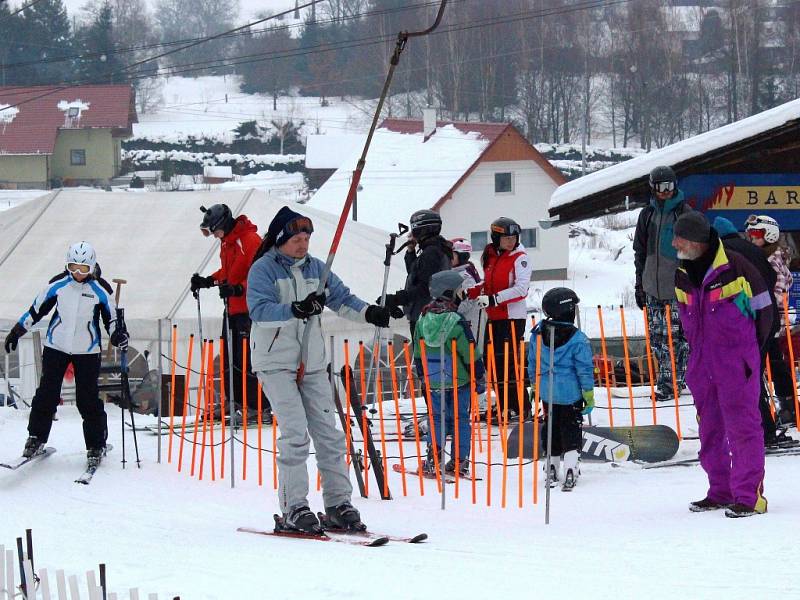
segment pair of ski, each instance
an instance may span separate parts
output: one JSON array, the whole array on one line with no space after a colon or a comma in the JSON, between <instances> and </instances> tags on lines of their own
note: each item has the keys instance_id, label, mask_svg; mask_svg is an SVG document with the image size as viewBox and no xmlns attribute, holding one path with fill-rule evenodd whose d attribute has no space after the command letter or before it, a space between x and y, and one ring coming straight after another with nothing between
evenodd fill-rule
<instances>
[{"instance_id":1,"label":"pair of ski","mask_svg":"<svg viewBox=\"0 0 800 600\"><path fill-rule=\"evenodd\" d=\"M678 466L691 466L699 464L699 457L690 458L643 465L644 469L662 468ZM796 456L800 455L800 446L793 446L785 448L778 448L768 449L764 452L767 457Z\"/></svg>"},{"instance_id":2,"label":"pair of ski","mask_svg":"<svg viewBox=\"0 0 800 600\"><path fill-rule=\"evenodd\" d=\"M380 547L392 542L415 544L425 541L428 537L426 533L421 533L411 537L406 537L376 533L367 530L361 531L355 531L336 528L329 524L326 516L322 513L318 513L318 517L322 526L322 533L316 534L300 531L286 527L283 518L279 515L274 515L275 527L273 531L244 527L240 527L236 531L259 535L342 543L367 547Z\"/></svg>"},{"instance_id":3,"label":"pair of ski","mask_svg":"<svg viewBox=\"0 0 800 600\"><path fill-rule=\"evenodd\" d=\"M419 470L406 468L400 464L393 464L392 469L394 472L403 473L410 476L417 477L419 476ZM444 479L447 484L454 484L456 480L456 474L453 472L445 472ZM437 474L423 470L421 475L426 479L437 480ZM470 474L462 473L457 476L463 481L471 482L472 478ZM475 481L482 481L482 478L476 476Z\"/></svg>"},{"instance_id":4,"label":"pair of ski","mask_svg":"<svg viewBox=\"0 0 800 600\"><path fill-rule=\"evenodd\" d=\"M56 452L56 448L52 447L46 447L30 457L24 457L12 463L0 463L0 468L4 468L10 470L15 471L27 465L49 456ZM84 471L74 482L85 485L90 483L99 465L92 465L87 467ZM113 446L107 444L105 454L112 450Z\"/></svg>"}]
</instances>

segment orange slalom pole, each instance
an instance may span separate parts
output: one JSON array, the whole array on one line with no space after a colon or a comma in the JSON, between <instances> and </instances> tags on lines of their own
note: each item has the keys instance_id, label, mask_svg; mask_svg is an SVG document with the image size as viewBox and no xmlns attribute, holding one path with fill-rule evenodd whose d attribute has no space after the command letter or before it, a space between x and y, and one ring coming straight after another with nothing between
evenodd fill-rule
<instances>
[{"instance_id":1,"label":"orange slalom pole","mask_svg":"<svg viewBox=\"0 0 800 600\"><path fill-rule=\"evenodd\" d=\"M172 457L174 426L175 393L176 371L177 337L177 325L173 325L171 335L171 368L170 404L169 413L170 413L169 426L168 457L168 463L171 463Z\"/></svg>"},{"instance_id":2,"label":"orange slalom pole","mask_svg":"<svg viewBox=\"0 0 800 600\"><path fill-rule=\"evenodd\" d=\"M537 335L536 346L536 372L535 376L536 384L533 410L534 410L533 454L533 499L534 505L538 503L538 479L539 441L539 415L540 401L541 363L542 337L541 333Z\"/></svg>"},{"instance_id":3,"label":"orange slalom pole","mask_svg":"<svg viewBox=\"0 0 800 600\"><path fill-rule=\"evenodd\" d=\"M368 425L366 414L366 395L365 366L363 342L359 340L359 366L360 374L362 415L360 415L362 426L363 450L363 456L364 472L365 496L369 498L369 458L367 436L366 434Z\"/></svg>"},{"instance_id":4,"label":"orange slalom pole","mask_svg":"<svg viewBox=\"0 0 800 600\"><path fill-rule=\"evenodd\" d=\"M429 430L431 436L435 471L436 471L437 491L441 493L443 483L441 480L439 465L438 439L436 433L433 419L430 383L427 364L427 356L424 338L419 339L421 359L423 370L423 374L425 382L425 388L427 396L427 408L429 420Z\"/></svg>"},{"instance_id":5,"label":"orange slalom pole","mask_svg":"<svg viewBox=\"0 0 800 600\"><path fill-rule=\"evenodd\" d=\"M257 388L257 424L258 428L257 435L258 463L258 483L259 487L263 486L263 466L262 431L263 420L262 415L263 406L262 399L262 384L259 378Z\"/></svg>"},{"instance_id":6,"label":"orange slalom pole","mask_svg":"<svg viewBox=\"0 0 800 600\"><path fill-rule=\"evenodd\" d=\"M493 389L490 381L487 387L487 473L486 498L487 507L491 507L492 475L492 414L493 408L492 395ZM492 363L491 345L486 353L488 363Z\"/></svg>"},{"instance_id":7,"label":"orange slalom pole","mask_svg":"<svg viewBox=\"0 0 800 600\"><path fill-rule=\"evenodd\" d=\"M455 499L459 499L460 466L459 439L458 396L458 358L456 341L454 337L451 341L452 371L453 418L454 427L453 434L453 438L454 454L453 452L455 485L454 494ZM442 425L446 433L446 428L444 424ZM446 401L443 397L442 401Z\"/></svg>"},{"instance_id":8,"label":"orange slalom pole","mask_svg":"<svg viewBox=\"0 0 800 600\"><path fill-rule=\"evenodd\" d=\"M652 359L651 345L650 340L647 305L643 309L645 338L647 358L648 372L650 382L653 423L655 426L657 423L657 413L655 395L654 370Z\"/></svg>"},{"instance_id":9,"label":"orange slalom pole","mask_svg":"<svg viewBox=\"0 0 800 600\"><path fill-rule=\"evenodd\" d=\"M424 481L421 452L420 435L418 425L418 420L416 408L416 392L412 366L411 355L408 342L404 342L404 352L407 374L410 390L410 394L412 405L412 418L414 427L415 441L415 445L417 457L418 469L418 475L420 491L420 496L424 496Z\"/></svg>"},{"instance_id":10,"label":"orange slalom pole","mask_svg":"<svg viewBox=\"0 0 800 600\"><path fill-rule=\"evenodd\" d=\"M678 437L680 441L682 438L680 422L679 403L679 392L677 384L676 369L671 323L671 306L666 303L666 315L668 338L669 350L671 365L673 389L675 404L676 425Z\"/></svg>"},{"instance_id":11,"label":"orange slalom pole","mask_svg":"<svg viewBox=\"0 0 800 600\"><path fill-rule=\"evenodd\" d=\"M209 374L207 380L208 411L210 426L210 453L211 475L212 482L216 480L216 468L215 463L216 459L214 429L215 425L214 410L215 387L214 382L215 371L214 364L214 342L212 338L209 342Z\"/></svg>"},{"instance_id":12,"label":"orange slalom pole","mask_svg":"<svg viewBox=\"0 0 800 600\"><path fill-rule=\"evenodd\" d=\"M469 347L470 381L471 414L470 425L471 468L472 498L472 505L476 504L477 500L476 495L476 478L475 469L476 439L475 431L478 422L476 418L479 412L477 404L477 400L475 376L475 346L474 342L470 342Z\"/></svg>"},{"instance_id":13,"label":"orange slalom pole","mask_svg":"<svg viewBox=\"0 0 800 600\"><path fill-rule=\"evenodd\" d=\"M765 361L766 365L766 371L770 404L770 409L772 418L775 419L776 408L774 399L775 397L775 390L772 378L771 367L770 363L769 356L767 356Z\"/></svg>"},{"instance_id":14,"label":"orange slalom pole","mask_svg":"<svg viewBox=\"0 0 800 600\"><path fill-rule=\"evenodd\" d=\"M316 490L319 491L321 490L321 474L318 468L317 470L316 483Z\"/></svg>"},{"instance_id":15,"label":"orange slalom pole","mask_svg":"<svg viewBox=\"0 0 800 600\"><path fill-rule=\"evenodd\" d=\"M383 409L383 393L379 361L376 360L375 399L378 403L382 458L382 463L384 475L383 482L383 496L388 498L388 469L386 444L385 427ZM378 356L378 343L373 349L373 356Z\"/></svg>"},{"instance_id":16,"label":"orange slalom pole","mask_svg":"<svg viewBox=\"0 0 800 600\"><path fill-rule=\"evenodd\" d=\"M517 358L518 356L518 345L516 333L516 326L514 321L512 319L511 323L512 345L513 360L511 361L513 365L514 371L515 381L524 380L523 375L524 371L519 369L519 366ZM516 389L520 389L518 384Z\"/></svg>"},{"instance_id":17,"label":"orange slalom pole","mask_svg":"<svg viewBox=\"0 0 800 600\"><path fill-rule=\"evenodd\" d=\"M225 440L226 430L226 390L225 379L224 375L225 371L225 344L223 338L220 338L219 343L220 386L221 439L220 466L220 478L224 480L225 474L225 454L227 445Z\"/></svg>"},{"instance_id":18,"label":"orange slalom pole","mask_svg":"<svg viewBox=\"0 0 800 600\"><path fill-rule=\"evenodd\" d=\"M201 404L203 390L204 386L206 353L207 349L207 340L203 340L201 350L200 373L198 383L195 418L192 445L193 445L191 463L190 476L194 476L195 472L195 467L197 446L197 442L202 403Z\"/></svg>"},{"instance_id":19,"label":"orange slalom pole","mask_svg":"<svg viewBox=\"0 0 800 600\"><path fill-rule=\"evenodd\" d=\"M247 390L247 338L243 338L242 341L242 410L243 434L242 453L242 480L246 482L247 470L248 429L247 423L248 413Z\"/></svg>"},{"instance_id":20,"label":"orange slalom pole","mask_svg":"<svg viewBox=\"0 0 800 600\"><path fill-rule=\"evenodd\" d=\"M190 334L189 339L188 355L184 385L184 394L181 429L181 436L179 446L178 468L178 472L180 472L182 468L182 462L184 443L185 439L186 419L189 402L189 391L193 345L194 338L193 334Z\"/></svg>"},{"instance_id":21,"label":"orange slalom pole","mask_svg":"<svg viewBox=\"0 0 800 600\"><path fill-rule=\"evenodd\" d=\"M353 452L352 443L352 435L350 417L350 411L351 405L350 401L351 387L350 380L351 374L350 369L349 342L345 338L344 343L345 373L345 379L344 383L345 391L345 431L347 451L346 461L349 466L351 463L351 456Z\"/></svg>"},{"instance_id":22,"label":"orange slalom pole","mask_svg":"<svg viewBox=\"0 0 800 600\"><path fill-rule=\"evenodd\" d=\"M796 420L796 427L800 430L800 411L798 398L797 381L796 367L791 335L791 328L789 319L788 298L786 294L784 294L783 301L783 307L785 326L787 335L787 339L790 361L790 369L793 385L793 397L795 406Z\"/></svg>"},{"instance_id":23,"label":"orange slalom pole","mask_svg":"<svg viewBox=\"0 0 800 600\"><path fill-rule=\"evenodd\" d=\"M277 449L277 418L273 413L272 430L272 450L273 482L273 486L276 491L278 488Z\"/></svg>"},{"instance_id":24,"label":"orange slalom pole","mask_svg":"<svg viewBox=\"0 0 800 600\"><path fill-rule=\"evenodd\" d=\"M604 325L601 306L597 305L601 339L601 347L604 366L608 403L609 421L610 427L614 428L613 407L609 369L608 366L608 358L606 342L604 332Z\"/></svg>"},{"instance_id":25,"label":"orange slalom pole","mask_svg":"<svg viewBox=\"0 0 800 600\"><path fill-rule=\"evenodd\" d=\"M387 350L389 357L389 362L391 373L392 392L395 408L396 423L398 439L398 447L400 460L400 464L404 467L403 433L400 418L400 412L397 381L395 369L395 363L393 346L392 342L388 342L387 346ZM407 496L407 488L405 467L401 472L403 496Z\"/></svg>"},{"instance_id":26,"label":"orange slalom pole","mask_svg":"<svg viewBox=\"0 0 800 600\"><path fill-rule=\"evenodd\" d=\"M504 341L504 357L503 374L505 384L503 388L503 425L501 428L501 434L503 441L503 447L504 449L503 456L502 486L501 505L502 508L506 508L507 476L508 452L507 443L508 407L508 395L509 383L508 379L509 371L509 365L508 354L509 346L508 341Z\"/></svg>"},{"instance_id":27,"label":"orange slalom pole","mask_svg":"<svg viewBox=\"0 0 800 600\"><path fill-rule=\"evenodd\" d=\"M202 420L202 438L200 454L199 471L199 480L203 481L205 461L206 446L208 431L209 415L208 406L209 402L208 379L209 368L208 363L211 354L207 341L206 346L206 371L204 379L203 392L203 400L202 405L203 409Z\"/></svg>"},{"instance_id":28,"label":"orange slalom pole","mask_svg":"<svg viewBox=\"0 0 800 600\"><path fill-rule=\"evenodd\" d=\"M519 411L518 415L519 423L519 434L518 457L519 462L518 471L518 507L523 508L524 492L523 474L524 464L524 418L523 395L524 379L520 378L517 383ZM523 342L520 345L520 372L522 368L525 358L525 346Z\"/></svg>"},{"instance_id":29,"label":"orange slalom pole","mask_svg":"<svg viewBox=\"0 0 800 600\"><path fill-rule=\"evenodd\" d=\"M624 310L624 308L621 304L619 307L620 311L622 333L623 339L623 346L625 365L626 383L628 388L629 396L629 401L631 420L631 426L635 426L635 413L631 377L629 357L628 342Z\"/></svg>"}]
</instances>

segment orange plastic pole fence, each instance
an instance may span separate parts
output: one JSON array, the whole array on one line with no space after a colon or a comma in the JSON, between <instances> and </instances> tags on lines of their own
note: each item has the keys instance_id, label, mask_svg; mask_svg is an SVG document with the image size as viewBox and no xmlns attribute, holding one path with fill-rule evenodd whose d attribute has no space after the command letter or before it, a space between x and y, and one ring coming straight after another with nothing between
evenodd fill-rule
<instances>
[{"instance_id":1,"label":"orange plastic pole fence","mask_svg":"<svg viewBox=\"0 0 800 600\"><path fill-rule=\"evenodd\" d=\"M209 357L208 364L209 364L207 381L208 381L206 388L208 401L207 405L208 409L208 417L210 425L210 454L211 476L212 481L216 481L216 468L215 464L216 460L215 441L214 431L215 425L214 410L215 388L214 378L215 374L214 359L214 342L213 339L209 341Z\"/></svg>"},{"instance_id":2,"label":"orange plastic pole fence","mask_svg":"<svg viewBox=\"0 0 800 600\"><path fill-rule=\"evenodd\" d=\"M474 342L470 342L469 347L470 383L470 388L471 408L470 413L471 417L470 421L471 477L472 505L477 503L476 489L475 457L476 451L476 429L478 429L478 422L477 417L479 413L477 401L475 374L475 347Z\"/></svg>"},{"instance_id":3,"label":"orange plastic pole fence","mask_svg":"<svg viewBox=\"0 0 800 600\"><path fill-rule=\"evenodd\" d=\"M523 376L524 371L519 369L518 358L518 342L516 334L516 323L512 319L511 323L512 349L512 355L513 359L511 361L514 370L515 382L525 378Z\"/></svg>"},{"instance_id":4,"label":"orange plastic pole fence","mask_svg":"<svg viewBox=\"0 0 800 600\"><path fill-rule=\"evenodd\" d=\"M671 371L675 404L676 429L679 440L683 439L682 438L680 421L679 402L679 390L677 384L676 366L675 359L673 341L671 322L671 306L668 304L665 305L666 313L666 319L668 338L669 350L671 366Z\"/></svg>"},{"instance_id":5,"label":"orange plastic pole fence","mask_svg":"<svg viewBox=\"0 0 800 600\"><path fill-rule=\"evenodd\" d=\"M630 413L631 421L631 426L635 426L635 413L632 386L629 355L627 331L625 317L624 308L621 304L619 307L620 311L621 324L623 340L624 364L625 368L626 382L628 388Z\"/></svg>"},{"instance_id":6,"label":"orange plastic pole fence","mask_svg":"<svg viewBox=\"0 0 800 600\"><path fill-rule=\"evenodd\" d=\"M242 455L242 478L245 482L247 474L247 460L248 438L248 422L247 379L247 338L242 338L242 362L241 366L242 372L242 414L243 432Z\"/></svg>"},{"instance_id":7,"label":"orange plastic pole fence","mask_svg":"<svg viewBox=\"0 0 800 600\"><path fill-rule=\"evenodd\" d=\"M197 443L199 428L199 421L202 410L202 396L205 380L205 366L207 347L207 340L203 340L201 350L200 372L197 391L195 411L194 432L193 432L191 465L190 476L194 476L197 450Z\"/></svg>"},{"instance_id":8,"label":"orange plastic pole fence","mask_svg":"<svg viewBox=\"0 0 800 600\"><path fill-rule=\"evenodd\" d=\"M768 354L765 361L766 365L766 369L768 388L771 415L774 420L775 417L776 408L774 399L775 397L775 390L773 382L770 361Z\"/></svg>"},{"instance_id":9,"label":"orange plastic pole fence","mask_svg":"<svg viewBox=\"0 0 800 600\"><path fill-rule=\"evenodd\" d=\"M258 428L257 435L258 463L258 485L263 487L263 466L262 431L263 420L262 415L263 408L262 395L262 384L259 378L257 386L257 424Z\"/></svg>"},{"instance_id":10,"label":"orange plastic pole fence","mask_svg":"<svg viewBox=\"0 0 800 600\"><path fill-rule=\"evenodd\" d=\"M225 470L226 434L226 397L225 372L225 346L224 339L220 337L219 342L220 387L220 404L221 426L221 440L220 463L220 478L224 480L225 474Z\"/></svg>"},{"instance_id":11,"label":"orange plastic pole fence","mask_svg":"<svg viewBox=\"0 0 800 600\"><path fill-rule=\"evenodd\" d=\"M316 480L316 490L320 492L321 486L321 474L319 470L320 469L317 469Z\"/></svg>"},{"instance_id":12,"label":"orange plastic pole fence","mask_svg":"<svg viewBox=\"0 0 800 600\"><path fill-rule=\"evenodd\" d=\"M392 395L394 401L399 453L400 463L403 468L401 472L403 496L407 496L407 485L404 459L403 436L403 431L400 418L400 407L399 403L397 379L395 369L395 361L393 345L390 341L387 345L387 350L391 375Z\"/></svg>"},{"instance_id":13,"label":"orange plastic pole fence","mask_svg":"<svg viewBox=\"0 0 800 600\"><path fill-rule=\"evenodd\" d=\"M520 377L517 383L519 411L518 415L519 425L518 460L519 460L518 471L518 507L523 508L524 490L523 476L524 462L524 415L523 396L524 378ZM524 342L520 344L520 372L524 372L523 368L525 357L525 345Z\"/></svg>"},{"instance_id":14,"label":"orange plastic pole fence","mask_svg":"<svg viewBox=\"0 0 800 600\"><path fill-rule=\"evenodd\" d=\"M382 464L384 476L383 479L383 496L387 498L389 494L388 487L388 471L386 443L385 426L383 410L383 393L380 363L379 360L376 360L376 373L374 399L378 404L380 435L381 438ZM374 357L378 356L379 341L373 349Z\"/></svg>"},{"instance_id":15,"label":"orange plastic pole fence","mask_svg":"<svg viewBox=\"0 0 800 600\"><path fill-rule=\"evenodd\" d=\"M204 470L207 438L208 434L209 414L208 408L209 400L208 380L209 368L209 357L213 358L211 355L209 342L206 342L206 366L204 380L202 388L203 391L202 396L202 439L200 452L199 475L199 480L202 481L204 474ZM198 411L200 405L198 403Z\"/></svg>"},{"instance_id":16,"label":"orange plastic pole fence","mask_svg":"<svg viewBox=\"0 0 800 600\"><path fill-rule=\"evenodd\" d=\"M369 498L369 459L367 435L366 435L368 424L366 414L366 392L365 370L364 349L363 342L359 341L359 362L361 393L361 424L363 443L363 456L364 472L365 496Z\"/></svg>"},{"instance_id":17,"label":"orange plastic pole fence","mask_svg":"<svg viewBox=\"0 0 800 600\"><path fill-rule=\"evenodd\" d=\"M793 397L795 406L796 426L800 430L800 411L798 399L797 380L796 368L791 333L791 329L789 317L788 300L788 295L784 293L783 302L783 310L785 326L787 337L788 348L790 360L790 366L789 364L793 385Z\"/></svg>"},{"instance_id":18,"label":"orange plastic pole fence","mask_svg":"<svg viewBox=\"0 0 800 600\"><path fill-rule=\"evenodd\" d=\"M442 483L440 475L439 462L438 440L433 419L431 395L430 382L429 378L426 348L424 338L419 339L420 352L427 399L427 408L429 420L429 430L432 442L433 455L435 472L436 472L437 491L441 493L442 487Z\"/></svg>"},{"instance_id":19,"label":"orange plastic pole fence","mask_svg":"<svg viewBox=\"0 0 800 600\"><path fill-rule=\"evenodd\" d=\"M487 507L491 507L492 475L492 420L493 402L492 394L494 390L491 385L491 380L487 385L487 415L486 419L487 427L487 472L486 501ZM493 349L491 343L486 352L487 364L487 372L492 363ZM489 372L489 378L491 377Z\"/></svg>"},{"instance_id":20,"label":"orange plastic pole fence","mask_svg":"<svg viewBox=\"0 0 800 600\"><path fill-rule=\"evenodd\" d=\"M457 345L454 337L451 341L452 374L453 419L454 426L453 435L453 442L454 450L453 454L454 466L455 487L454 494L455 499L459 499L460 467L459 438L458 395L458 364ZM446 440L446 426L442 423L445 433L444 437ZM446 398L441 400L445 402ZM444 347L441 351L444 352Z\"/></svg>"},{"instance_id":21,"label":"orange plastic pole fence","mask_svg":"<svg viewBox=\"0 0 800 600\"><path fill-rule=\"evenodd\" d=\"M642 308L644 320L645 341L646 349L648 370L651 392L651 399L653 420L653 424L657 425L657 414L655 394L655 390L654 371L649 329L647 306Z\"/></svg>"},{"instance_id":22,"label":"orange plastic pole fence","mask_svg":"<svg viewBox=\"0 0 800 600\"><path fill-rule=\"evenodd\" d=\"M539 449L540 442L539 439L539 421L540 399L541 367L542 343L542 337L541 333L536 336L536 358L535 391L534 408L533 455L533 498L534 504L538 504L538 471Z\"/></svg>"},{"instance_id":23,"label":"orange plastic pole fence","mask_svg":"<svg viewBox=\"0 0 800 600\"><path fill-rule=\"evenodd\" d=\"M504 381L503 392L503 425L501 428L501 434L503 442L503 460L502 483L501 508L506 508L507 476L508 453L507 442L508 408L508 397L509 383L508 379L509 373L509 358L508 354L509 348L508 340L504 341L503 372Z\"/></svg>"},{"instance_id":24,"label":"orange plastic pole fence","mask_svg":"<svg viewBox=\"0 0 800 600\"><path fill-rule=\"evenodd\" d=\"M170 360L171 364L170 368L171 374L169 420L168 462L171 463L172 459L173 438L174 430L175 393L176 371L177 337L177 325L173 325L171 333L171 355Z\"/></svg>"},{"instance_id":25,"label":"orange plastic pole fence","mask_svg":"<svg viewBox=\"0 0 800 600\"><path fill-rule=\"evenodd\" d=\"M184 396L182 412L181 435L179 446L178 468L178 472L180 472L182 468L182 460L185 437L186 423L189 401L189 391L192 357L194 336L190 333L189 340L188 354L184 386Z\"/></svg>"},{"instance_id":26,"label":"orange plastic pole fence","mask_svg":"<svg viewBox=\"0 0 800 600\"><path fill-rule=\"evenodd\" d=\"M597 305L598 313L601 341L601 348L603 360L608 402L609 422L610 427L614 428L614 421L613 408L609 368L608 365L608 358L606 342L604 331L604 325L601 306Z\"/></svg>"},{"instance_id":27,"label":"orange plastic pole fence","mask_svg":"<svg viewBox=\"0 0 800 600\"><path fill-rule=\"evenodd\" d=\"M412 364L411 355L408 342L404 342L404 353L410 392L409 393L412 405L412 416L415 438L415 444L418 467L418 476L420 491L420 495L424 497L424 480L421 451L420 436L418 425L418 421L416 405L416 392Z\"/></svg>"},{"instance_id":28,"label":"orange plastic pole fence","mask_svg":"<svg viewBox=\"0 0 800 600\"><path fill-rule=\"evenodd\" d=\"M344 340L345 379L344 383L345 393L345 431L347 451L346 461L349 466L351 462L351 456L353 452L352 445L352 435L350 417L350 404L351 385L350 381L351 373L350 368L349 343L347 339Z\"/></svg>"}]
</instances>

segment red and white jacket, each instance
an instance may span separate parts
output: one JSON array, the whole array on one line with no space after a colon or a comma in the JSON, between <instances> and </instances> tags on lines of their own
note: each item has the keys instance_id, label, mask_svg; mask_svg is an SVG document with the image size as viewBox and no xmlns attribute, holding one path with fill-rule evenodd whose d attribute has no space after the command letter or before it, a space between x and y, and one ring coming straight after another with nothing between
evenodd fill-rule
<instances>
[{"instance_id":1,"label":"red and white jacket","mask_svg":"<svg viewBox=\"0 0 800 600\"><path fill-rule=\"evenodd\" d=\"M248 313L246 298L246 290L248 273L254 257L261 243L261 238L257 232L257 227L244 214L236 218L236 223L232 230L221 240L220 251L221 268L211 274L216 284L224 282L233 285L242 285L244 289L244 294L240 296L234 296L229 299L229 308L232 315Z\"/></svg>"},{"instance_id":2,"label":"red and white jacket","mask_svg":"<svg viewBox=\"0 0 800 600\"><path fill-rule=\"evenodd\" d=\"M528 293L532 270L532 266L523 244L518 244L516 248L510 251L499 253L491 244L487 249L487 258L484 267L485 275L483 283L470 289L468 293L470 298L475 298L481 294L495 297L495 306L491 306L486 309L488 319L492 321L514 319L523 319L527 317L527 311L526 300Z\"/></svg>"}]
</instances>

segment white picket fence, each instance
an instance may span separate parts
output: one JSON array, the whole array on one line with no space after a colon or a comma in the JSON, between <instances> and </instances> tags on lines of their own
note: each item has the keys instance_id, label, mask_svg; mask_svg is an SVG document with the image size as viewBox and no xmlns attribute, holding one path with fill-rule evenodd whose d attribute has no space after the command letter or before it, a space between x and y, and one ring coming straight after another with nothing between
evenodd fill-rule
<instances>
[{"instance_id":1,"label":"white picket fence","mask_svg":"<svg viewBox=\"0 0 800 600\"><path fill-rule=\"evenodd\" d=\"M66 576L63 570L56 570L54 591L51 585L50 576L46 568L40 568L36 574L38 578L38 584L29 558L23 553L23 565L24 579L27 584L25 593L21 588L22 581L18 583L16 579L19 567L19 563L16 559L14 550L0 545L0 600L79 600L83 599L94 600L122 600L126 597L113 592L104 593L102 588L98 583L94 570L86 572L86 589L82 597L77 575ZM140 600L140 593L138 588L131 588L128 593L129 600ZM158 594L152 593L147 595L147 600L158 600ZM178 596L171 600L181 600Z\"/></svg>"}]
</instances>

